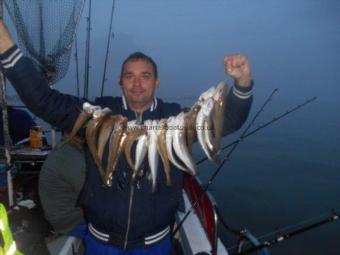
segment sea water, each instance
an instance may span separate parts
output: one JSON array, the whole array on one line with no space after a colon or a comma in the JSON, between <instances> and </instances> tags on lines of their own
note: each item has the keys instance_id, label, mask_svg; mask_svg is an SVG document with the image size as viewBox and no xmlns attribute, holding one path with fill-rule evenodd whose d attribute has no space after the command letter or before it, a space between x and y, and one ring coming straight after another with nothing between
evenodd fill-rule
<instances>
[{"instance_id":1,"label":"sea water","mask_svg":"<svg viewBox=\"0 0 340 255\"><path fill-rule=\"evenodd\" d=\"M291 231L296 229L291 226L304 222L311 225L330 214L333 207L340 211L340 163L339 154L340 154L338 129L340 122L335 111L324 110L316 101L312 105L308 105L245 139L236 148L212 185L210 191L215 197L224 219L233 228L247 228L255 235L260 237L281 228L284 234L283 228L287 227ZM273 254L339 254L340 248L339 240L340 232L340 223L336 221L297 236L296 236L281 244L275 245L272 250ZM205 163L200 167L202 180L208 181L216 168L210 163ZM226 245L230 247L236 244L236 238L229 232L221 227L220 232ZM224 139L224 145L233 140L239 135L233 135ZM264 120L271 120L264 113L259 119ZM275 109L275 99L270 105ZM273 234L265 238L274 238ZM253 109L254 114L257 109Z\"/></svg>"}]
</instances>

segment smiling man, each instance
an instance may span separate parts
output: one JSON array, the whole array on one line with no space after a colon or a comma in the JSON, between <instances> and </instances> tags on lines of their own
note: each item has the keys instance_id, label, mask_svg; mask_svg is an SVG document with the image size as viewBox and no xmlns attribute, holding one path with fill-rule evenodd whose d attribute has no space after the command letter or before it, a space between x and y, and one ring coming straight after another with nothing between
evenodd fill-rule
<instances>
[{"instance_id":1,"label":"smiling man","mask_svg":"<svg viewBox=\"0 0 340 255\"><path fill-rule=\"evenodd\" d=\"M130 182L132 171L123 157L119 160L113 178L111 187L104 187L96 165L85 143L84 149L87 175L83 190L80 196L80 203L84 211L88 232L84 238L87 255L98 254L132 254L171 255L171 249L170 230L174 223L175 215L181 201L183 180L183 172L171 165L171 174L172 186L167 186L162 164L159 165L156 191L152 192L152 186L147 176L149 165L146 159L142 165L141 173L134 185L134 191L130 197ZM0 19L0 60L6 75L27 107L35 114L53 125L70 132L79 114L85 99L63 94L55 90L50 89L45 78L30 59L23 55L12 39L4 23ZM183 110L179 104L165 102L154 96L160 82L158 77L157 66L150 56L137 52L130 55L123 63L120 80L123 96L118 98L110 96L98 98L94 103L111 109L113 114L120 114L131 120L138 120L141 124L146 120L162 119L179 114ZM227 73L235 79L235 85L228 95L225 114L224 136L240 128L247 118L252 101L250 64L244 55L239 54L224 57L224 66ZM108 148L102 157L105 165L108 157ZM84 136L83 130L79 135Z\"/></svg>"},{"instance_id":2,"label":"smiling man","mask_svg":"<svg viewBox=\"0 0 340 255\"><path fill-rule=\"evenodd\" d=\"M154 61L149 57L140 52L135 52L137 53L132 54L126 59L122 65L120 80L119 82L121 86L123 94L126 99L127 103L131 109L137 112L142 112L150 108L153 101L156 89L159 85L159 80L157 71L157 67Z\"/></svg>"}]
</instances>

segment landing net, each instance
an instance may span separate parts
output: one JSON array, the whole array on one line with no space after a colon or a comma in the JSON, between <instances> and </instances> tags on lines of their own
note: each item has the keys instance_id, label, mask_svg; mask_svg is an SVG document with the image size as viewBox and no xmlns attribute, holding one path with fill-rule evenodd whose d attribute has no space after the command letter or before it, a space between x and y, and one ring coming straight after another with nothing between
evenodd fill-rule
<instances>
[{"instance_id":1,"label":"landing net","mask_svg":"<svg viewBox=\"0 0 340 255\"><path fill-rule=\"evenodd\" d=\"M77 26L80 20L84 5L85 0L4 0L4 3L17 30L19 47L28 55L35 60L45 75L51 85L55 83L65 76L69 65L72 46Z\"/></svg>"}]
</instances>

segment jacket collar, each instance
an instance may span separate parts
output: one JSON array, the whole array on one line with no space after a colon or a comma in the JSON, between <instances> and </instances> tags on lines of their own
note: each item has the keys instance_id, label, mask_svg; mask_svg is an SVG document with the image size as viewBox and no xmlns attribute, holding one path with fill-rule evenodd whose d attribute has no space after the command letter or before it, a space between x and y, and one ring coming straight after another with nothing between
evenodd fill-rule
<instances>
[{"instance_id":1,"label":"jacket collar","mask_svg":"<svg viewBox=\"0 0 340 255\"><path fill-rule=\"evenodd\" d=\"M152 112L156 110L158 105L158 101L156 97L153 100L153 101L149 109L150 112ZM129 109L126 99L124 95L122 95L122 99L123 107L124 110L128 110Z\"/></svg>"}]
</instances>

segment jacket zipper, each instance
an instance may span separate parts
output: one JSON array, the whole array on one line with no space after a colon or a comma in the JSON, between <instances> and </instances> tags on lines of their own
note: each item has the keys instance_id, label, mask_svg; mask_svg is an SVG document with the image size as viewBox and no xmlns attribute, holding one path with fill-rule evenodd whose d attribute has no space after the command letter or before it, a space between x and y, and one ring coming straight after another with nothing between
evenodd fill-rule
<instances>
[{"instance_id":1,"label":"jacket zipper","mask_svg":"<svg viewBox=\"0 0 340 255\"><path fill-rule=\"evenodd\" d=\"M135 175L133 174L131 179L130 182L131 182L130 184L129 201L128 216L126 233L125 234L124 245L124 249L126 249L127 248L129 232L131 223L132 204L133 200L134 190L134 185ZM142 123L143 113L141 112L135 112L136 122L136 124L140 124Z\"/></svg>"},{"instance_id":2,"label":"jacket zipper","mask_svg":"<svg viewBox=\"0 0 340 255\"><path fill-rule=\"evenodd\" d=\"M130 187L129 202L128 217L126 233L125 232L124 249L126 249L127 248L129 232L131 223L131 218L132 206L134 191L134 183L131 183Z\"/></svg>"},{"instance_id":3,"label":"jacket zipper","mask_svg":"<svg viewBox=\"0 0 340 255\"><path fill-rule=\"evenodd\" d=\"M144 112L136 112L135 110L136 124L140 125L141 123L142 125L143 113Z\"/></svg>"}]
</instances>

